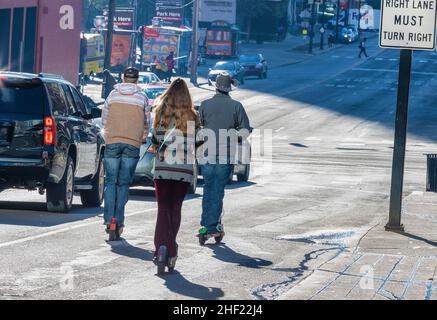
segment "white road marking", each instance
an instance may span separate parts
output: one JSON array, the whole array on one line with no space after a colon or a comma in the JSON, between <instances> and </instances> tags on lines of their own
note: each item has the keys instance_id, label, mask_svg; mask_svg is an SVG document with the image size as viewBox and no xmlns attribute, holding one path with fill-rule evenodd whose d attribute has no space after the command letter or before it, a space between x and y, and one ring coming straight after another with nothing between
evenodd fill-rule
<instances>
[{"instance_id":1,"label":"white road marking","mask_svg":"<svg viewBox=\"0 0 437 320\"><path fill-rule=\"evenodd\" d=\"M338 146L343 147L362 147L366 145L367 144L361 143L342 143L338 144Z\"/></svg>"},{"instance_id":2,"label":"white road marking","mask_svg":"<svg viewBox=\"0 0 437 320\"><path fill-rule=\"evenodd\" d=\"M308 141L320 141L323 139L316 137L309 137L304 140Z\"/></svg>"},{"instance_id":3,"label":"white road marking","mask_svg":"<svg viewBox=\"0 0 437 320\"><path fill-rule=\"evenodd\" d=\"M276 130L274 131L277 133L285 129L283 128L285 127L282 127Z\"/></svg>"},{"instance_id":4,"label":"white road marking","mask_svg":"<svg viewBox=\"0 0 437 320\"><path fill-rule=\"evenodd\" d=\"M389 72L398 73L398 70L390 69L383 69L365 68L354 68L351 70L356 71L363 71L370 72L368 71L379 72ZM437 76L437 73L433 72L414 72L413 70L412 74L423 75L428 75Z\"/></svg>"},{"instance_id":5,"label":"white road marking","mask_svg":"<svg viewBox=\"0 0 437 320\"><path fill-rule=\"evenodd\" d=\"M13 245L20 244L34 240L47 237L61 233L66 232L85 227L97 224L103 224L101 219L97 219L99 220L83 223L82 223L67 227L47 232L33 236L31 236L24 238L3 243L0 244L0 248L8 247ZM142 210L126 214L125 217L129 217L148 212L157 210L155 208L150 208L152 209Z\"/></svg>"}]
</instances>

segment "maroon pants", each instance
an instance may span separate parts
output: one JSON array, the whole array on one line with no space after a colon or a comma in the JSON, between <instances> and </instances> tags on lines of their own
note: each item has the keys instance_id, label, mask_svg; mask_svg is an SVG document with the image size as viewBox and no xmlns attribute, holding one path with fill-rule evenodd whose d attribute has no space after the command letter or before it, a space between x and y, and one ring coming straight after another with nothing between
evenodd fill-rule
<instances>
[{"instance_id":1,"label":"maroon pants","mask_svg":"<svg viewBox=\"0 0 437 320\"><path fill-rule=\"evenodd\" d=\"M177 256L177 246L176 239L181 223L181 211L183 202L189 188L189 183L169 180L155 180L155 189L158 206L158 212L154 242L156 250L155 253L155 257L160 246L165 245L167 248L169 257L173 257Z\"/></svg>"}]
</instances>

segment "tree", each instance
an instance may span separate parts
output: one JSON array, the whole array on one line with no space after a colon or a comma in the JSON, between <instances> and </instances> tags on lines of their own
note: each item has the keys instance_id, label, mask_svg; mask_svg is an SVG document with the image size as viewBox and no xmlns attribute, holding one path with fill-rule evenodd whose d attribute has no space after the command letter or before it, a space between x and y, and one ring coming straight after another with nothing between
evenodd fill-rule
<instances>
[{"instance_id":1,"label":"tree","mask_svg":"<svg viewBox=\"0 0 437 320\"><path fill-rule=\"evenodd\" d=\"M271 11L271 8L265 0L237 0L237 9L238 15L242 17L245 27L246 25L247 40L249 40L252 27L252 22L253 20L261 17L267 11Z\"/></svg>"},{"instance_id":2,"label":"tree","mask_svg":"<svg viewBox=\"0 0 437 320\"><path fill-rule=\"evenodd\" d=\"M269 1L265 0L237 0L237 16L240 17L241 21L245 28L247 35L247 40L251 39L251 33L255 32L256 26L260 29L262 25L265 31L261 33L269 34L271 32L266 29L272 28L276 28L280 25L287 27L288 20L287 17L290 0ZM270 23L268 27L263 24Z\"/></svg>"}]
</instances>

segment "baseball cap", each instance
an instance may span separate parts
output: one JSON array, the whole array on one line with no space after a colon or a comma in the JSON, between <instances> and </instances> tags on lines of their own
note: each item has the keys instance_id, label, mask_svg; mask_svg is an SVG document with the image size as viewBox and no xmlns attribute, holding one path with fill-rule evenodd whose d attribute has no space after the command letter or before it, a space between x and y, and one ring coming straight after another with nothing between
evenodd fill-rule
<instances>
[{"instance_id":1,"label":"baseball cap","mask_svg":"<svg viewBox=\"0 0 437 320\"><path fill-rule=\"evenodd\" d=\"M124 72L124 77L127 78L134 79L138 79L139 77L139 70L133 67L128 67Z\"/></svg>"}]
</instances>

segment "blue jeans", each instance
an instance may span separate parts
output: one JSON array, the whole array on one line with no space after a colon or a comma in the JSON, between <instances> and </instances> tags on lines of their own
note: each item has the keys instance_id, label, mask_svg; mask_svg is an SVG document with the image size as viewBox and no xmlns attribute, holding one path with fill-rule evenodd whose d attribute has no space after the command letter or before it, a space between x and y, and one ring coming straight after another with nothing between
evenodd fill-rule
<instances>
[{"instance_id":1,"label":"blue jeans","mask_svg":"<svg viewBox=\"0 0 437 320\"><path fill-rule=\"evenodd\" d=\"M139 149L133 146L126 144L110 144L106 146L104 158L105 164L105 172L106 176L104 202L104 220L105 224L111 224L112 218L116 218L118 226L124 225L125 207L128 200L129 192L129 188L132 182L137 164L139 160Z\"/></svg>"},{"instance_id":2,"label":"blue jeans","mask_svg":"<svg viewBox=\"0 0 437 320\"><path fill-rule=\"evenodd\" d=\"M223 208L223 201L225 193L225 188L229 180L232 169L232 165L214 164L206 164L201 166L201 170L204 180L204 187L202 207L202 213L201 226L206 227L208 232L217 232L217 225L221 223L221 216Z\"/></svg>"}]
</instances>

